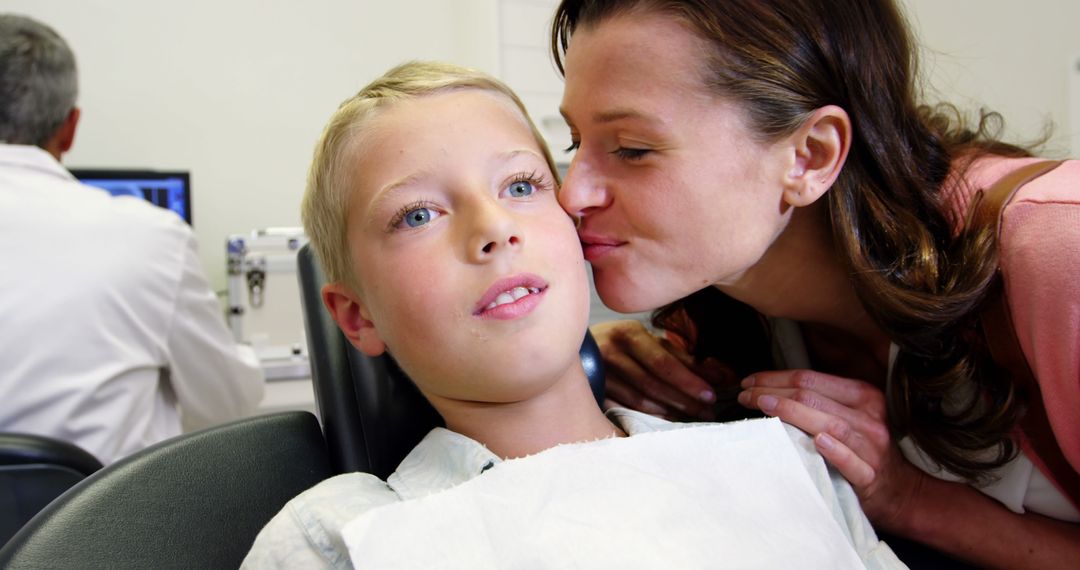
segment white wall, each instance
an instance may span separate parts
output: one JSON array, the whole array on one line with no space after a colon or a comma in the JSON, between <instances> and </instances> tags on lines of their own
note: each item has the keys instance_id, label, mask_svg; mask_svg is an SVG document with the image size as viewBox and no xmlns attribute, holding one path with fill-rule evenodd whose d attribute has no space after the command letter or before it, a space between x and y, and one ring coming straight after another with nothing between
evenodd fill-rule
<instances>
[{"instance_id":1,"label":"white wall","mask_svg":"<svg viewBox=\"0 0 1080 570\"><path fill-rule=\"evenodd\" d=\"M327 118L339 102L392 65L409 58L439 58L500 73L500 26L496 0L194 0L183 2L152 0L5 0L0 10L27 14L53 25L71 43L80 63L83 124L74 150L65 158L68 166L184 169L192 171L194 195L193 217L203 260L216 290L225 288L224 237L261 227L299 225L298 205L313 144ZM1036 136L1046 118L1060 126L1050 150L1065 155L1069 142L1068 65L1080 55L1080 35L1072 28L1080 19L1080 3L1073 0L903 0L917 24L918 34L933 49L925 67L945 98L969 107L977 99L1004 113L1013 132L1028 138Z\"/></svg>"},{"instance_id":2,"label":"white wall","mask_svg":"<svg viewBox=\"0 0 1080 570\"><path fill-rule=\"evenodd\" d=\"M1069 0L902 0L924 48L923 69L938 92L939 99L949 100L972 110L983 106L1003 113L1008 133L1016 140L1038 139L1048 121L1054 125L1053 135L1045 149L1045 154L1057 157L1080 154L1080 103L1080 92L1069 88L1071 76L1077 75L1076 65L1080 57L1080 1Z\"/></svg>"}]
</instances>

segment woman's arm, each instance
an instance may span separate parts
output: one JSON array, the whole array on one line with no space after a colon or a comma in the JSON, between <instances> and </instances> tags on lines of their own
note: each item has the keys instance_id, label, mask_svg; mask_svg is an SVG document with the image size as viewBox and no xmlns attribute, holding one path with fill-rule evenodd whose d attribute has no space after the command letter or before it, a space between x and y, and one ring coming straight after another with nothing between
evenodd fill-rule
<instances>
[{"instance_id":1,"label":"woman's arm","mask_svg":"<svg viewBox=\"0 0 1080 570\"><path fill-rule=\"evenodd\" d=\"M1080 525L1059 521L1034 513L1017 514L1007 509L995 500L964 484L948 482L923 475L906 520L902 521L893 532L908 537L984 568L1073 568L1080 559Z\"/></svg>"},{"instance_id":2,"label":"woman's arm","mask_svg":"<svg viewBox=\"0 0 1080 570\"><path fill-rule=\"evenodd\" d=\"M927 475L903 458L885 426L885 396L872 384L805 370L758 373L744 381L740 402L759 409L813 435L818 451L852 484L869 519L879 528L919 541L980 566L1010 568L1061 568L1080 559L1080 525L1056 521L1033 513L1019 515L967 485L942 481Z\"/></svg>"}]
</instances>

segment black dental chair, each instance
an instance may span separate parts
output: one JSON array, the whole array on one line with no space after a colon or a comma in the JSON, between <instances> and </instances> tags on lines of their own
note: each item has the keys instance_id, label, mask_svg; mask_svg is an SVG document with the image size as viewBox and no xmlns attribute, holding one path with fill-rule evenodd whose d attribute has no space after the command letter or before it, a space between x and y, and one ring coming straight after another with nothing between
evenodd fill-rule
<instances>
[{"instance_id":1,"label":"black dental chair","mask_svg":"<svg viewBox=\"0 0 1080 570\"><path fill-rule=\"evenodd\" d=\"M330 475L325 445L315 417L307 412L286 412L249 418L167 440L108 466L81 481L38 513L0 549L0 568L54 569L237 568L260 529L294 496Z\"/></svg>"},{"instance_id":2,"label":"black dental chair","mask_svg":"<svg viewBox=\"0 0 1080 570\"><path fill-rule=\"evenodd\" d=\"M326 278L309 243L298 252L298 272L317 407L329 450L331 465L336 473L358 471L369 472L383 479L389 476L404 457L432 428L443 424L442 420L389 356L369 357L357 350L345 339L323 304L320 293ZM579 354L598 404L604 398L604 379L599 349L587 332Z\"/></svg>"},{"instance_id":3,"label":"black dental chair","mask_svg":"<svg viewBox=\"0 0 1080 570\"><path fill-rule=\"evenodd\" d=\"M0 433L0 547L38 512L57 497L77 483L101 468L101 463L91 454L75 444L45 436L19 433Z\"/></svg>"}]
</instances>

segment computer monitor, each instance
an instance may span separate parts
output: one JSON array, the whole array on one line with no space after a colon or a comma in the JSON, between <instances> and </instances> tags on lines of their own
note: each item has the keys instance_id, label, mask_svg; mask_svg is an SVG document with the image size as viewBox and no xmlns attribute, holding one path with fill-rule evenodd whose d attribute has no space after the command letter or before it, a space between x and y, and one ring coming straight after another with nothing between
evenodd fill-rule
<instances>
[{"instance_id":1,"label":"computer monitor","mask_svg":"<svg viewBox=\"0 0 1080 570\"><path fill-rule=\"evenodd\" d=\"M169 171L77 168L69 170L75 177L85 184L104 189L114 196L127 195L138 197L176 213L190 225L192 221L190 176L188 172Z\"/></svg>"}]
</instances>

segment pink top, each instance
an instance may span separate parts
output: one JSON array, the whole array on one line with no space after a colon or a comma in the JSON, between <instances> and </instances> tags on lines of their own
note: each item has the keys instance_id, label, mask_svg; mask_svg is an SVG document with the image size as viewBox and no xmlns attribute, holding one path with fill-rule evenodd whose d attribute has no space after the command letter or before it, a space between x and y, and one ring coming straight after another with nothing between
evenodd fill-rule
<instances>
[{"instance_id":1,"label":"pink top","mask_svg":"<svg viewBox=\"0 0 1080 570\"><path fill-rule=\"evenodd\" d=\"M1011 314L1022 349L1040 385L1048 418L1059 446L1074 470L1080 472L1080 161L1071 160L1023 186L1004 210L1000 245L1001 265ZM1036 158L1015 159L988 157L976 161L966 175L967 184L951 184L944 191L952 221L959 229L972 196L978 188L987 188L1009 172L1040 159ZM1054 479L1022 436L1021 446L1025 453L1048 478Z\"/></svg>"}]
</instances>

